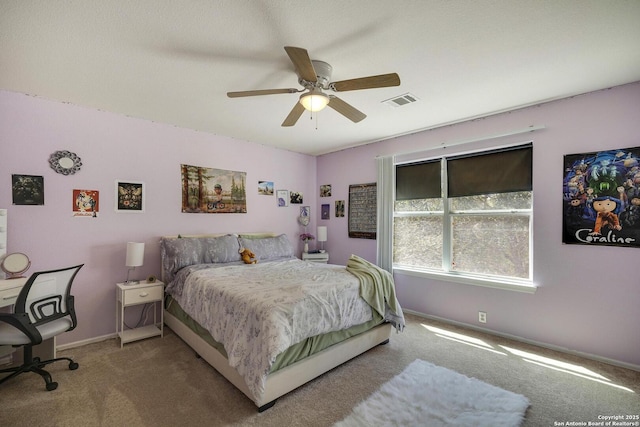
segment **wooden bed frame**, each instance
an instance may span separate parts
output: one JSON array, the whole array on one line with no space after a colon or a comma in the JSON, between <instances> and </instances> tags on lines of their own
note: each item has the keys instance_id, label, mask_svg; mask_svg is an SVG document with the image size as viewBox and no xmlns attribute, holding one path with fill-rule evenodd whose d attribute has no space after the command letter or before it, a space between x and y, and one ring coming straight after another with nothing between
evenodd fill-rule
<instances>
[{"instance_id":1,"label":"wooden bed frame","mask_svg":"<svg viewBox=\"0 0 640 427\"><path fill-rule=\"evenodd\" d=\"M392 328L391 323L383 323L365 332L345 340L311 356L270 374L267 378L263 395L260 400L254 400L244 380L236 370L230 366L227 358L209 344L170 313L165 310L164 315L165 324L190 346L195 352L212 366L229 381L251 399L258 407L258 411L261 412L273 406L278 398L317 377L380 344L386 344L389 340Z\"/></svg>"}]
</instances>

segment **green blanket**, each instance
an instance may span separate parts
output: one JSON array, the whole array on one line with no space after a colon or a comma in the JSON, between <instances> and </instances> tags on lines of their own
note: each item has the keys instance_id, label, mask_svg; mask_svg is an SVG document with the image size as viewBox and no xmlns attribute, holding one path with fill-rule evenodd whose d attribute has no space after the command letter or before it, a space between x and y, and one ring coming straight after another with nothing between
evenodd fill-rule
<instances>
[{"instance_id":1,"label":"green blanket","mask_svg":"<svg viewBox=\"0 0 640 427\"><path fill-rule=\"evenodd\" d=\"M377 312L386 320L393 324L398 332L402 331L405 324L402 310L396 298L394 282L392 276L388 271L384 270L364 259L355 255L351 255L346 267L347 270L358 278L360 282L360 296Z\"/></svg>"}]
</instances>

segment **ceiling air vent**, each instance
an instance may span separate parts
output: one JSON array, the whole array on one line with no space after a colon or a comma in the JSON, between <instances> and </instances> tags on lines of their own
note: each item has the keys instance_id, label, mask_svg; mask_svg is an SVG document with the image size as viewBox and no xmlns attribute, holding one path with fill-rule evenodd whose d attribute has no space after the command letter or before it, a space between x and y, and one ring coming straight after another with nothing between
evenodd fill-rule
<instances>
[{"instance_id":1,"label":"ceiling air vent","mask_svg":"<svg viewBox=\"0 0 640 427\"><path fill-rule=\"evenodd\" d=\"M418 101L418 98L413 95L407 92L406 94L383 101L382 102L393 107L398 107L410 104Z\"/></svg>"}]
</instances>

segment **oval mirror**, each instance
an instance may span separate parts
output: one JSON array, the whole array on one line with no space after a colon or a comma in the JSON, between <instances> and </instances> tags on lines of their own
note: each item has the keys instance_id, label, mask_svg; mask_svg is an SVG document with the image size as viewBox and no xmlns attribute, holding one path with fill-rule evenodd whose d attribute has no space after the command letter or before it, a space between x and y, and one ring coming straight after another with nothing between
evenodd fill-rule
<instances>
[{"instance_id":1,"label":"oval mirror","mask_svg":"<svg viewBox=\"0 0 640 427\"><path fill-rule=\"evenodd\" d=\"M0 268L7 274L9 279L21 277L22 273L28 270L30 266L30 261L27 255L23 253L12 253L5 256L2 260L0 264Z\"/></svg>"}]
</instances>

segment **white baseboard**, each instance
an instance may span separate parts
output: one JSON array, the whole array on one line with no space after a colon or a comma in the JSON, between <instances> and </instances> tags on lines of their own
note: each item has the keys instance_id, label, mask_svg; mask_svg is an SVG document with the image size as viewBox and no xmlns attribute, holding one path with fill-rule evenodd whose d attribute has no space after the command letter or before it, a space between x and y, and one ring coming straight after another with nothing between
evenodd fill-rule
<instances>
[{"instance_id":1,"label":"white baseboard","mask_svg":"<svg viewBox=\"0 0 640 427\"><path fill-rule=\"evenodd\" d=\"M93 343L104 341L110 339L117 338L117 333L110 334L101 336L88 339L60 345L56 345L56 351L59 351L73 348L82 346Z\"/></svg>"},{"instance_id":2,"label":"white baseboard","mask_svg":"<svg viewBox=\"0 0 640 427\"><path fill-rule=\"evenodd\" d=\"M497 336L548 349L596 361L637 371L640 371L640 365L637 365L587 353L576 351L563 347L524 338L519 336L508 334L474 325L456 321L403 308L403 312L411 314L428 319L434 320L453 325Z\"/></svg>"},{"instance_id":3,"label":"white baseboard","mask_svg":"<svg viewBox=\"0 0 640 427\"><path fill-rule=\"evenodd\" d=\"M503 333L493 330L473 325L423 313L403 308L403 312L415 315L426 319L430 319L453 325L462 327L493 335L502 337L548 349L589 359L633 370L640 372L640 365L633 364L578 351L571 350L567 348L533 340L510 334ZM73 348L110 339L117 338L117 334L115 333L56 346L57 351Z\"/></svg>"}]
</instances>

